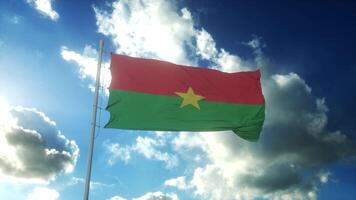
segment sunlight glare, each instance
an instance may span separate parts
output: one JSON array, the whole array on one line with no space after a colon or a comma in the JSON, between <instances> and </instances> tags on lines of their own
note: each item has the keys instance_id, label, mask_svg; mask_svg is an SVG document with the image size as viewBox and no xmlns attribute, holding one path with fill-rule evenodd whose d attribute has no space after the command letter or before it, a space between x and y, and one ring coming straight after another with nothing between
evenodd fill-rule
<instances>
[{"instance_id":1,"label":"sunlight glare","mask_svg":"<svg viewBox=\"0 0 356 200\"><path fill-rule=\"evenodd\" d=\"M17 120L10 114L10 107L6 102L3 97L0 96L0 128L8 128L13 126L17 124Z\"/></svg>"}]
</instances>

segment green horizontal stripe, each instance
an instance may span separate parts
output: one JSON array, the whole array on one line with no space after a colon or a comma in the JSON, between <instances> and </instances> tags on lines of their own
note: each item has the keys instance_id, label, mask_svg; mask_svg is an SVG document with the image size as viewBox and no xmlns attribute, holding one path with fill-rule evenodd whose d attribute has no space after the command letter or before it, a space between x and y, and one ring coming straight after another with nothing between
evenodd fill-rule
<instances>
[{"instance_id":1,"label":"green horizontal stripe","mask_svg":"<svg viewBox=\"0 0 356 200\"><path fill-rule=\"evenodd\" d=\"M191 105L180 108L182 98L178 96L171 96L155 95L111 89L107 109L110 113L110 119L105 128L113 128L139 130L181 131L213 131L232 130L241 137L248 140L257 140L261 131L264 120L265 113L264 112L265 108L264 104L258 105L222 103L220 102L199 101L200 111Z\"/></svg>"}]
</instances>

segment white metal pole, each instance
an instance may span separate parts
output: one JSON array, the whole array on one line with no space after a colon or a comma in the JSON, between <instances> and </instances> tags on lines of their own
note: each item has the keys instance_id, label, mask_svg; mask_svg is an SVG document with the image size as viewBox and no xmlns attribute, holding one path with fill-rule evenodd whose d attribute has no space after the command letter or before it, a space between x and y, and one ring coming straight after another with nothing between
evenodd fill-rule
<instances>
[{"instance_id":1,"label":"white metal pole","mask_svg":"<svg viewBox=\"0 0 356 200\"><path fill-rule=\"evenodd\" d=\"M92 116L92 121L90 135L90 141L88 150L87 167L85 183L85 188L83 200L88 200L89 198L90 183L91 175L91 169L93 153L94 144L94 140L96 125L96 121L98 102L99 89L100 81L100 77L102 58L104 44L103 40L100 40L98 58L97 70L96 77L95 90L93 107Z\"/></svg>"}]
</instances>

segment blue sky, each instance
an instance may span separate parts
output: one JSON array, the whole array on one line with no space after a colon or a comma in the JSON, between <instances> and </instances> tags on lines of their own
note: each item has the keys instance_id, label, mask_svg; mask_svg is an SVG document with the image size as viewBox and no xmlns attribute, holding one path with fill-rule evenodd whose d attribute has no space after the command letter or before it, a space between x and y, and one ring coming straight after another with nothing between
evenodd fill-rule
<instances>
[{"instance_id":1,"label":"blue sky","mask_svg":"<svg viewBox=\"0 0 356 200\"><path fill-rule=\"evenodd\" d=\"M0 199L39 200L66 199L81 199L84 191L83 179L85 174L93 93L92 88L95 73L97 48L100 39L104 40L105 44L102 84L105 88L110 84L109 61L110 51L127 55L165 60L179 64L217 68L222 71L231 72L261 69L263 90L266 101L266 120L260 140L256 143L244 141L230 132L186 133L127 131L100 128L96 135L92 176L91 199L115 200L130 199L146 200L165 199L169 200L186 199L228 200L234 199L352 199L356 195L355 144L355 93L352 88L355 83L356 64L354 59L356 26L356 5L347 1L339 2L296 2L272 1L266 3L255 1L218 1L190 0L178 1L146 0L96 1L2 0L0 7ZM98 125L103 126L108 119L108 112L101 110ZM100 99L100 107L105 107L107 100L107 91L102 89Z\"/></svg>"}]
</instances>

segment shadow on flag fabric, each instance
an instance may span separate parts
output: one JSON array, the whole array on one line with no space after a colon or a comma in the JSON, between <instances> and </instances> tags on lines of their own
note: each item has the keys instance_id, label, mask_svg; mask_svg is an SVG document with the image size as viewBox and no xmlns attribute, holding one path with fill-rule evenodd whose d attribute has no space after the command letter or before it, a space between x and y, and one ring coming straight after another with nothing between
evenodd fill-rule
<instances>
[{"instance_id":1,"label":"shadow on flag fabric","mask_svg":"<svg viewBox=\"0 0 356 200\"><path fill-rule=\"evenodd\" d=\"M105 128L111 128L137 130L168 131L222 131L231 130L242 138L251 141L258 140L265 119L265 102L260 83L260 71L227 73L211 69L178 65L163 61L125 56L111 53L111 70L112 78L107 109L110 113L110 119Z\"/></svg>"}]
</instances>

